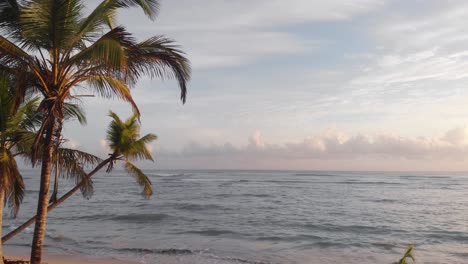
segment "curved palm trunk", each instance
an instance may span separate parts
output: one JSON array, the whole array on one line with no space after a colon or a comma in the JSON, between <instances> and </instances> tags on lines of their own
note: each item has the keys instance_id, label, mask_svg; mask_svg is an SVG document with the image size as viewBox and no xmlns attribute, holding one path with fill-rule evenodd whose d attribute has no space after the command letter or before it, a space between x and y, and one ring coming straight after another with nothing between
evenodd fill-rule
<instances>
[{"instance_id":1,"label":"curved palm trunk","mask_svg":"<svg viewBox=\"0 0 468 264\"><path fill-rule=\"evenodd\" d=\"M3 217L3 212L5 196L5 191L1 190L3 191L0 191L0 234L2 233ZM4 263L3 258L3 243L0 243L0 263L2 264Z\"/></svg>"},{"instance_id":2,"label":"curved palm trunk","mask_svg":"<svg viewBox=\"0 0 468 264\"><path fill-rule=\"evenodd\" d=\"M52 165L52 161L54 146L53 138L55 127L55 118L51 118L50 123L47 128L44 146L44 150L42 159L41 176L40 187L38 201L37 212L35 222L36 222L34 230L30 260L31 264L40 264L42 259L42 252L44 241L46 228L47 214L48 210L47 209L49 202L49 194L50 180Z\"/></svg>"},{"instance_id":3,"label":"curved palm trunk","mask_svg":"<svg viewBox=\"0 0 468 264\"><path fill-rule=\"evenodd\" d=\"M85 181L83 180L72 189L58 199L52 204L47 207L48 213L66 200L79 190L84 185ZM17 228L6 235L2 237L2 243L6 242L24 230L29 226L35 222L37 216L33 216L26 222L21 225ZM103 161L92 171L87 175L88 178L92 177L95 174L110 162L113 160L113 156L112 156L107 159Z\"/></svg>"}]
</instances>

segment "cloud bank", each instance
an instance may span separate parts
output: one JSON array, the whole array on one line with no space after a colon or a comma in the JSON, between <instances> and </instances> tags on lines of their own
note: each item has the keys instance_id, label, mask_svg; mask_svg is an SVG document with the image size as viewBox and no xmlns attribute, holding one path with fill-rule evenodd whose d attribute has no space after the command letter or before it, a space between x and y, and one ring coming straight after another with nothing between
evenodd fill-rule
<instances>
[{"instance_id":1,"label":"cloud bank","mask_svg":"<svg viewBox=\"0 0 468 264\"><path fill-rule=\"evenodd\" d=\"M227 142L223 144L210 144L206 145L194 142L187 144L181 151L175 152L164 150L156 151L156 156L163 160L168 164L182 162L176 167L193 166L201 168L243 168L247 165L255 169L267 168L272 169L359 169L366 170L376 168L381 168L385 170L423 170L427 169L450 170L460 170L468 166L468 126L450 129L442 136L433 138L421 137L414 138L384 133L370 135L364 134L351 135L335 130L328 130L318 135L307 137L300 141L277 144L267 142L258 130L248 140L246 145L239 147ZM455 163L456 167L446 167Z\"/></svg>"}]
</instances>

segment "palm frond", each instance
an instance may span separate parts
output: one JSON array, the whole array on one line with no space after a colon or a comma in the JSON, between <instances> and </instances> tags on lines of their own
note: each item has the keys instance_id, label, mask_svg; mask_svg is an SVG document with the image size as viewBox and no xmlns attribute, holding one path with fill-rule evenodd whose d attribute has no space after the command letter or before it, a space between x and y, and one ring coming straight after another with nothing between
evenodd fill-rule
<instances>
[{"instance_id":1,"label":"palm frond","mask_svg":"<svg viewBox=\"0 0 468 264\"><path fill-rule=\"evenodd\" d=\"M12 65L10 64L16 65L22 62L30 61L30 56L22 49L4 37L0 35L0 63L3 65Z\"/></svg>"},{"instance_id":2,"label":"palm frond","mask_svg":"<svg viewBox=\"0 0 468 264\"><path fill-rule=\"evenodd\" d=\"M115 124L119 125L123 124L123 122L120 118L115 112L111 111L110 110L108 115L113 119L112 122L117 123Z\"/></svg>"},{"instance_id":3,"label":"palm frond","mask_svg":"<svg viewBox=\"0 0 468 264\"><path fill-rule=\"evenodd\" d=\"M80 188L82 193L84 197L89 199L94 193L93 183L86 173L83 168L90 166L94 166L101 162L101 159L91 154L81 151L73 149L65 148L58 148L58 154L53 158L59 160L59 175L62 177L74 179L76 184L83 182ZM55 171L58 168L55 166Z\"/></svg>"},{"instance_id":4,"label":"palm frond","mask_svg":"<svg viewBox=\"0 0 468 264\"><path fill-rule=\"evenodd\" d=\"M154 19L159 9L159 1L155 0L120 0L116 2L119 7L141 7L144 12L150 19Z\"/></svg>"},{"instance_id":5,"label":"palm frond","mask_svg":"<svg viewBox=\"0 0 468 264\"><path fill-rule=\"evenodd\" d=\"M109 125L106 137L110 147L116 155L121 155L128 160L145 160L143 159L154 161L151 153L147 147L148 144L157 139L157 136L153 134L148 134L140 138L140 126L136 114L135 114L123 122L112 110L109 115L113 119Z\"/></svg>"},{"instance_id":6,"label":"palm frond","mask_svg":"<svg viewBox=\"0 0 468 264\"><path fill-rule=\"evenodd\" d=\"M18 212L24 196L24 189L25 191L23 180L18 168L16 161L13 154L7 149L2 144L2 150L0 153L0 169L2 174L0 180L0 191L6 192L6 198L5 202L7 203L11 210L11 215L16 216Z\"/></svg>"},{"instance_id":7,"label":"palm frond","mask_svg":"<svg viewBox=\"0 0 468 264\"><path fill-rule=\"evenodd\" d=\"M124 162L124 167L128 174L135 178L136 182L142 187L143 187L142 195L147 199L153 194L152 185L152 184L149 178L138 168L135 165L128 161Z\"/></svg>"},{"instance_id":8,"label":"palm frond","mask_svg":"<svg viewBox=\"0 0 468 264\"><path fill-rule=\"evenodd\" d=\"M31 160L32 150L32 146L36 137L36 133L35 132L25 131L21 131L21 133L18 133L17 137L15 139L16 143L15 148L15 156L20 156L24 158L24 162L28 164ZM40 157L38 157L38 160L40 160Z\"/></svg>"},{"instance_id":9,"label":"palm frond","mask_svg":"<svg viewBox=\"0 0 468 264\"><path fill-rule=\"evenodd\" d=\"M17 23L20 12L20 4L15 0L7 0L5 1L0 1L0 33L5 36L16 37L19 35L19 31Z\"/></svg>"},{"instance_id":10,"label":"palm frond","mask_svg":"<svg viewBox=\"0 0 468 264\"><path fill-rule=\"evenodd\" d=\"M83 6L80 0L51 0L47 1L35 0L30 0L25 2L21 10L18 22L21 30L23 45L30 48L41 48L47 50L68 48L78 30L78 24L82 15ZM59 53L51 55L58 57Z\"/></svg>"},{"instance_id":11,"label":"palm frond","mask_svg":"<svg viewBox=\"0 0 468 264\"><path fill-rule=\"evenodd\" d=\"M134 40L128 32L122 27L116 27L97 40L90 46L85 48L69 59L67 63L79 65L83 64L88 65L100 65L108 69L120 69L126 66L127 57L125 51L126 47L133 45Z\"/></svg>"},{"instance_id":12,"label":"palm frond","mask_svg":"<svg viewBox=\"0 0 468 264\"><path fill-rule=\"evenodd\" d=\"M21 205L23 201L25 192L25 184L24 184L22 176L20 175L18 170L18 173L15 177L13 181L12 187L7 195L8 195L7 200L8 205L11 211L10 212L13 217L16 217L19 211Z\"/></svg>"},{"instance_id":13,"label":"palm frond","mask_svg":"<svg viewBox=\"0 0 468 264\"><path fill-rule=\"evenodd\" d=\"M187 83L190 79L191 73L190 63L178 46L174 44L174 41L163 36L156 36L139 43L133 48L128 50L128 62L130 74L130 78L134 80L138 79L142 74L148 75L153 78L155 77L164 79L167 78L174 78L178 81L181 92L181 99L185 104L187 91Z\"/></svg>"},{"instance_id":14,"label":"palm frond","mask_svg":"<svg viewBox=\"0 0 468 264\"><path fill-rule=\"evenodd\" d=\"M16 128L20 128L26 131L32 131L39 127L42 120L42 115L37 110L39 102L39 97L34 97L26 102L17 109L15 113L11 116L10 121L9 127Z\"/></svg>"},{"instance_id":15,"label":"palm frond","mask_svg":"<svg viewBox=\"0 0 468 264\"><path fill-rule=\"evenodd\" d=\"M17 60L18 64L11 65L0 64L0 74L6 74L10 80L9 87L11 91L11 97L14 101L14 105L12 106L12 110L16 109L22 104L30 99L36 95L39 89L37 89L40 85L35 75L31 71L27 63L22 61Z\"/></svg>"},{"instance_id":16,"label":"palm frond","mask_svg":"<svg viewBox=\"0 0 468 264\"><path fill-rule=\"evenodd\" d=\"M87 121L84 111L84 109L78 104L69 103L65 103L64 106L63 113L65 121L66 120L74 119L78 120L79 124L86 125Z\"/></svg>"},{"instance_id":17,"label":"palm frond","mask_svg":"<svg viewBox=\"0 0 468 264\"><path fill-rule=\"evenodd\" d=\"M415 259L413 255L412 254L415 247L415 245L410 245L405 252L403 256L398 263L399 264L408 264L407 259L411 259L413 264L414 262L415 264Z\"/></svg>"},{"instance_id":18,"label":"palm frond","mask_svg":"<svg viewBox=\"0 0 468 264\"><path fill-rule=\"evenodd\" d=\"M75 184L80 184L80 190L84 198L89 199L91 198L94 193L94 188L93 181L83 169L82 167L78 167L76 171L75 178Z\"/></svg>"},{"instance_id":19,"label":"palm frond","mask_svg":"<svg viewBox=\"0 0 468 264\"><path fill-rule=\"evenodd\" d=\"M109 116L113 119L110 123L107 130L106 137L107 140L109 144L109 147L115 152L119 154L120 154L120 146L122 143L123 123L116 113L110 111Z\"/></svg>"},{"instance_id":20,"label":"palm frond","mask_svg":"<svg viewBox=\"0 0 468 264\"><path fill-rule=\"evenodd\" d=\"M71 174L76 165L80 167L93 166L103 161L102 159L92 154L82 151L74 149L60 147L58 150L58 155L60 162L60 166L66 170ZM71 168L67 168L67 164L71 164ZM66 173L62 175L68 175Z\"/></svg>"},{"instance_id":21,"label":"palm frond","mask_svg":"<svg viewBox=\"0 0 468 264\"><path fill-rule=\"evenodd\" d=\"M93 37L101 31L102 31L104 26L106 26L112 29L116 23L116 14L118 9L123 8L136 7L140 7L150 19L154 19L156 15L159 8L159 1L155 0L107 0L101 2L86 18L80 21L79 25L79 29L75 37L74 42L77 43L82 39L89 39Z\"/></svg>"},{"instance_id":22,"label":"palm frond","mask_svg":"<svg viewBox=\"0 0 468 264\"><path fill-rule=\"evenodd\" d=\"M106 75L92 75L83 77L99 96L106 98L111 98L116 97L127 102L131 104L134 112L139 114L139 110L137 105L133 99L130 89L125 82L119 79Z\"/></svg>"},{"instance_id":23,"label":"palm frond","mask_svg":"<svg viewBox=\"0 0 468 264\"><path fill-rule=\"evenodd\" d=\"M153 134L147 134L141 138L132 142L127 150L126 149L125 155L128 159L133 160L149 160L154 161L154 160L149 149L147 148L147 144L148 144L157 139L157 136Z\"/></svg>"}]
</instances>

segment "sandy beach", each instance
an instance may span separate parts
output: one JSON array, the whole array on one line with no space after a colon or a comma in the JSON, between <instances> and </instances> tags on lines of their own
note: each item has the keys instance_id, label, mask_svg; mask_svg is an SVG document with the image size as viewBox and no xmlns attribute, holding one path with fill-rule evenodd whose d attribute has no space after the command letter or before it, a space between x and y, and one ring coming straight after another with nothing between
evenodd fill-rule
<instances>
[{"instance_id":1,"label":"sandy beach","mask_svg":"<svg viewBox=\"0 0 468 264\"><path fill-rule=\"evenodd\" d=\"M137 264L140 262L126 261L120 260L113 258L100 258L84 256L72 255L46 255L43 260L43 263L50 264L80 264L84 263L93 264ZM29 257L25 255L20 256L6 256L6 259L12 261L10 260L19 261L17 260L25 261L29 261Z\"/></svg>"}]
</instances>

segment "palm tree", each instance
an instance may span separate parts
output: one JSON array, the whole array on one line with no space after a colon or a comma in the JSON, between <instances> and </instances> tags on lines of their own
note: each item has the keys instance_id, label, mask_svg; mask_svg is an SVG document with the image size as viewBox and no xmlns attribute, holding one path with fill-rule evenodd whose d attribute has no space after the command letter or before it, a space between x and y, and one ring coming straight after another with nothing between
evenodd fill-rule
<instances>
[{"instance_id":1,"label":"palm tree","mask_svg":"<svg viewBox=\"0 0 468 264\"><path fill-rule=\"evenodd\" d=\"M142 75L160 78L176 78L181 89L181 99L185 103L186 93L186 83L190 77L190 66L182 51L169 39L162 36L155 36L138 43L124 27L116 25L116 12L121 8L140 7L149 18L155 18L158 7L158 0L106 0L99 4L88 16L83 15L84 0L1 0L0 5L0 69L12 74L19 81L16 85L18 95L24 95L30 88L41 94L43 98L38 109L43 113L40 129L33 146L32 163L38 162L37 153L41 153L41 177L36 220L32 245L31 264L41 263L49 200L49 188L56 137L61 135L64 103L72 98L80 90L89 89L94 93L104 97L116 97L130 103L137 114L139 110L130 93L130 87L134 85ZM39 142L43 142L43 148L39 148Z\"/></svg>"},{"instance_id":2,"label":"palm tree","mask_svg":"<svg viewBox=\"0 0 468 264\"><path fill-rule=\"evenodd\" d=\"M37 105L37 100L31 101L17 109L13 107L12 95L8 78L4 75L0 73L0 174L0 234L2 233L3 215L3 209L6 199L11 210L12 215L16 216L23 199L25 189L23 179L18 168L15 157L22 154L21 147L27 139L32 139L31 132L27 130L28 126L28 121L25 117L31 114L35 104ZM3 263L3 250L0 242L0 263Z\"/></svg>"},{"instance_id":3,"label":"palm tree","mask_svg":"<svg viewBox=\"0 0 468 264\"><path fill-rule=\"evenodd\" d=\"M110 112L109 116L113 119L107 131L107 140L112 151L107 159L104 160L98 165L88 174L73 188L47 207L49 212L61 204L79 190L85 188L91 180L91 177L103 168L107 166L107 173L112 170L116 161L123 161L123 165L127 172L136 179L137 182L143 189L142 193L146 199L152 195L152 187L151 182L145 174L130 161L136 160L149 160L153 161L151 154L146 145L155 140L156 136L152 134L148 134L140 138L139 134L140 130L136 114L123 122L115 113ZM2 236L2 244L21 232L35 222L35 215L20 226L3 237Z\"/></svg>"},{"instance_id":4,"label":"palm tree","mask_svg":"<svg viewBox=\"0 0 468 264\"><path fill-rule=\"evenodd\" d=\"M0 180L0 234L2 233L3 207L6 198L11 209L11 214L16 217L21 203L23 199L25 186L16 162L17 157L29 158L31 154L31 147L36 135L35 130L40 123L41 118L41 114L37 112L39 98L33 98L18 106L15 103L15 91L12 84L12 81L6 73L0 71L0 171L1 175ZM62 174L79 182L86 180L86 175L79 166L94 165L102 160L88 153L66 148L59 148L57 153L60 153L60 163L63 164L58 171ZM65 119L77 119L81 123L85 123L86 119L79 105L73 104L66 104L64 114ZM83 186L84 194L88 194L92 187L88 180ZM0 264L3 260L2 255L2 245L0 242Z\"/></svg>"}]
</instances>

